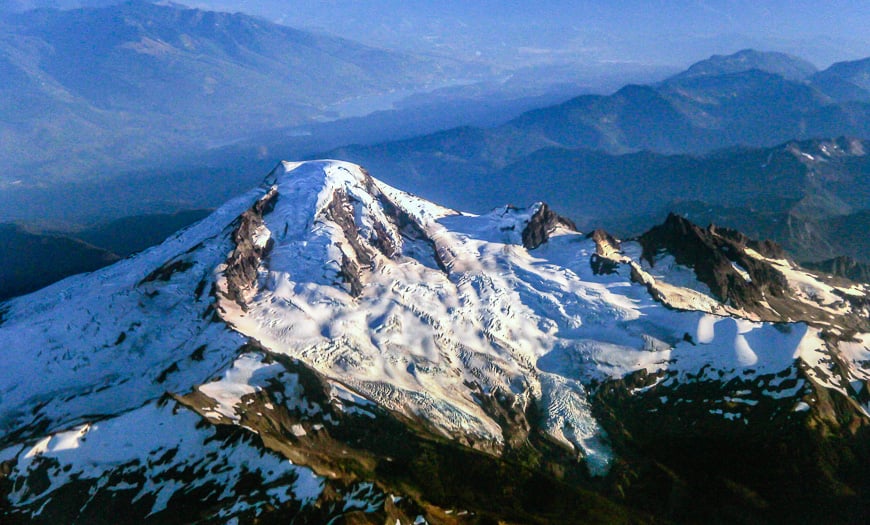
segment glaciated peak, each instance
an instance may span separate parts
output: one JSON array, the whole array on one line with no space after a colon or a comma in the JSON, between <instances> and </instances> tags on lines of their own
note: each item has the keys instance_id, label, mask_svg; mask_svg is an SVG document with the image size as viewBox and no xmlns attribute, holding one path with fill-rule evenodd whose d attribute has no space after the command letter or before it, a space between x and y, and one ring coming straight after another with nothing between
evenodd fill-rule
<instances>
[{"instance_id":1,"label":"glaciated peak","mask_svg":"<svg viewBox=\"0 0 870 525\"><path fill-rule=\"evenodd\" d=\"M107 269L6 304L0 328L0 359L12 371L0 380L0 462L16 486L50 493L72 478L96 479L120 464L113 448L92 445L111 441L143 449L143 479L163 479L164 468L153 459L177 458L178 472L189 472L192 465L233 464L262 442L300 466L308 464L336 473L354 457L406 464L419 454L405 445L419 435L431 445L433 435L507 458L541 457L541 469L553 464L575 476L574 458L583 458L591 474L605 474L637 434L659 444L663 427L707 435L776 434L807 418L817 418L827 432L842 414L867 427L870 341L866 324L870 287L824 282L731 230L698 227L675 215L639 240L622 242L600 230L584 236L540 202L526 208L507 206L479 216L451 211L379 182L357 165L336 161L280 163L261 187L218 209L211 217L161 245ZM215 462L195 452L215 439L186 410L209 422L263 434L263 439L244 440ZM300 504L333 491L325 481L293 466L293 491ZM159 424L192 446L166 455L175 441L129 441L128 436L147 436ZM38 514L46 502L16 488L12 504ZM57 482L45 491L45 471L29 468L41 461L28 456L43 456ZM152 508L161 510L179 485L169 484ZM280 473L269 458L261 455L265 481ZM60 452L75 460L71 467L53 463ZM17 471L5 467L16 456Z\"/></svg>"},{"instance_id":2,"label":"glaciated peak","mask_svg":"<svg viewBox=\"0 0 870 525\"><path fill-rule=\"evenodd\" d=\"M409 220L421 223L457 213L388 186L370 176L362 166L347 162L332 160L319 160L303 162L281 162L265 181L268 186L274 186L279 196L279 209L283 207L280 201L287 202L295 218L307 221L294 226L303 226L313 221L321 221L325 218L339 222L343 221L342 206L350 206L354 221L364 236L371 237L370 229L385 226L385 222L403 222ZM290 210L281 210L281 215L289 218Z\"/></svg>"},{"instance_id":3,"label":"glaciated peak","mask_svg":"<svg viewBox=\"0 0 870 525\"><path fill-rule=\"evenodd\" d=\"M334 188L350 183L364 185L372 178L359 166L350 162L326 159L296 162L292 161L280 161L266 179L268 184L276 184L292 178L297 181L302 181L313 186L330 186Z\"/></svg>"}]
</instances>

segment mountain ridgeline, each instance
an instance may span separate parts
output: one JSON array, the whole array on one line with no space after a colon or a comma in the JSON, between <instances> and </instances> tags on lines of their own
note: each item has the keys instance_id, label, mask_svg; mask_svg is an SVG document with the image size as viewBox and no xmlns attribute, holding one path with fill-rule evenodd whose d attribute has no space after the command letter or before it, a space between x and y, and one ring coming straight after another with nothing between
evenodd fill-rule
<instances>
[{"instance_id":1,"label":"mountain ridgeline","mask_svg":"<svg viewBox=\"0 0 870 525\"><path fill-rule=\"evenodd\" d=\"M233 142L254 133L332 116L330 106L351 98L425 86L432 81L442 82L462 70L457 64L376 49L346 39L294 29L251 16L191 9L175 4L135 0L99 7L68 10L41 9L0 15L0 120L2 172L0 183L51 181L108 175L133 163L159 165L174 157L176 163L193 152Z\"/></svg>"},{"instance_id":2,"label":"mountain ridgeline","mask_svg":"<svg viewBox=\"0 0 870 525\"><path fill-rule=\"evenodd\" d=\"M773 146L787 141L847 135L866 137L870 94L861 94L862 74L870 67L866 61L835 64L825 71L814 73L813 66L798 58L782 54L747 50L726 57L716 56L692 66L686 71L655 85L629 85L610 95L584 95L555 106L531 111L493 130L479 130L481 136L466 147L478 157L463 155L464 160L482 160L495 165L508 163L544 146L591 149L614 153L648 150L660 153L701 153L734 146ZM446 149L458 137L471 138L466 130L459 129L416 139L432 148ZM824 79L835 77L851 86L852 95L844 96L826 90ZM411 147L413 142L395 144L395 148Z\"/></svg>"},{"instance_id":3,"label":"mountain ridgeline","mask_svg":"<svg viewBox=\"0 0 870 525\"><path fill-rule=\"evenodd\" d=\"M15 225L9 224L0 224L0 300L34 291L71 275L95 270L119 260L119 256L112 252L86 243L80 240L63 236L41 235L30 233Z\"/></svg>"},{"instance_id":4,"label":"mountain ridgeline","mask_svg":"<svg viewBox=\"0 0 870 525\"><path fill-rule=\"evenodd\" d=\"M483 212L504 203L545 199L584 229L604 227L625 236L638 235L674 212L703 224L713 223L739 229L754 237L774 239L800 261L820 261L843 256L870 263L867 235L867 142L854 137L868 136L861 115L869 103L861 91L866 61L835 64L821 73L801 59L783 54L745 50L732 55L712 57L657 85L629 86L609 96L582 96L556 106L530 112L495 128L463 127L401 141L368 146L346 146L323 156L353 160L379 173L382 179L453 207ZM261 166L261 145L246 149L241 143L231 151L244 160L231 169L206 165L175 173L158 170L157 175L127 174L120 180L28 189L8 187L0 197L0 207L47 211L61 220L83 220L75 214L87 209L115 218L125 214L215 206L254 182L248 165ZM251 56L232 36L242 27L254 32L288 31L242 16L133 4L112 7L102 15L92 10L63 15L57 12L20 15L39 18L41 24L67 24L66 28L122 8L128 21L146 17L129 30L143 38L165 25L161 38L175 42L169 33L178 23L204 33L202 45L238 59ZM124 32L103 47L130 50ZM849 88L849 96L826 89L833 77ZM84 240L125 256L98 238ZM309 43L319 49L333 40L312 38ZM816 135L836 138L796 140L787 137ZM126 56L130 60L150 59L149 53ZM270 148L280 148L280 140L273 138ZM222 30L205 29L212 21ZM347 54L351 48L346 42L339 47ZM293 38L294 43L304 34L292 31ZM169 233L161 230L151 243ZM107 57L102 67L115 63ZM725 147L709 153L707 147Z\"/></svg>"}]
</instances>

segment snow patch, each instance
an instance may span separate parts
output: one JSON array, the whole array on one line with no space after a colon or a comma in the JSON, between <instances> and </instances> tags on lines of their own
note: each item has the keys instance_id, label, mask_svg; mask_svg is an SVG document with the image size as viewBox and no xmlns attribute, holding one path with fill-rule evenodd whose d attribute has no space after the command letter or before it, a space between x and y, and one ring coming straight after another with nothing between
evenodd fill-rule
<instances>
[{"instance_id":1,"label":"snow patch","mask_svg":"<svg viewBox=\"0 0 870 525\"><path fill-rule=\"evenodd\" d=\"M806 412L810 410L810 405L803 401L799 401L795 406L792 411L795 412Z\"/></svg>"},{"instance_id":2,"label":"snow patch","mask_svg":"<svg viewBox=\"0 0 870 525\"><path fill-rule=\"evenodd\" d=\"M133 501L148 497L153 499L151 516L162 512L175 494L206 486L218 492L216 498L221 501L236 501L231 506L238 511L249 508L244 492L236 492L235 487L245 476L256 475L270 496L267 500L276 505L292 497L304 506L313 503L322 492L323 480L306 468L293 465L286 460L256 448L243 439L225 442L217 438L214 427L200 425L199 415L178 406L161 406L154 402L116 417L43 438L25 454L20 454L8 477L16 484L8 498L13 507L29 506L50 499L54 492L74 479L93 483L93 491L139 490ZM21 481L34 478L34 472L44 470L47 484L37 487ZM198 476L182 482L184 471L196 471ZM124 472L124 482L115 473Z\"/></svg>"},{"instance_id":3,"label":"snow patch","mask_svg":"<svg viewBox=\"0 0 870 525\"><path fill-rule=\"evenodd\" d=\"M261 385L265 380L275 377L285 369L279 363L265 364L263 354L244 354L234 361L232 367L228 369L220 380L200 385L198 390L216 402L216 406L212 410L230 419L235 422L239 422L240 418L236 410L237 406L241 405L243 397L261 390Z\"/></svg>"}]
</instances>

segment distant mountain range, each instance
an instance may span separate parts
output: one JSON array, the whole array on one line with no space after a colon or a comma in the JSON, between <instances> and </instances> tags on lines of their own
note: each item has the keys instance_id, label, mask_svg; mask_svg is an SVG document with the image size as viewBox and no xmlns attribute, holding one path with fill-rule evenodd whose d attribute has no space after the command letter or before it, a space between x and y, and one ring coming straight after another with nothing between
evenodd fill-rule
<instances>
[{"instance_id":1,"label":"distant mountain range","mask_svg":"<svg viewBox=\"0 0 870 525\"><path fill-rule=\"evenodd\" d=\"M870 98L860 95L860 71L870 69L870 61L837 64L820 73L801 59L782 54L747 50L727 57L714 56L657 85L628 86L609 96L582 96L556 106L530 111L506 124L492 128L463 127L406 140L371 146L350 146L331 151L327 156L352 160L378 171L386 181L406 184L416 192L452 205L483 211L504 201L521 201L534 191L584 226L603 224L626 233L636 233L649 227L671 209L695 212L700 209L718 211L699 216L777 239L801 259L822 259L844 254L870 261L867 241L843 238L843 230L861 231L861 219L869 204L867 142L849 137L870 137ZM852 87L847 94L824 91L834 76Z\"/></svg>"},{"instance_id":2,"label":"distant mountain range","mask_svg":"<svg viewBox=\"0 0 870 525\"><path fill-rule=\"evenodd\" d=\"M817 260L845 254L866 261L870 260L870 239L861 233L866 231L870 181L870 143L856 139L794 141L771 148L734 148L704 155L665 155L648 152L614 155L598 151L552 147L540 149L502 167L485 162L470 146L481 139L481 130L466 129L449 133L468 139L452 142L438 141L445 149L427 148L424 139L372 148L348 148L335 152L333 156L352 159L386 174L385 179L395 183L402 181L424 195L481 212L496 206L499 201L524 202L537 193L585 228L606 227L627 235L637 234L661 220L670 210L684 214L696 221L737 227L756 237L778 240L800 260ZM404 168L409 175L396 173Z\"/></svg>"},{"instance_id":3,"label":"distant mountain range","mask_svg":"<svg viewBox=\"0 0 870 525\"><path fill-rule=\"evenodd\" d=\"M730 55L714 55L707 59L691 65L687 70L672 77L671 81L684 80L697 77L714 76L743 72L755 69L777 75L789 80L799 81L806 80L818 71L815 65L801 58L778 52L760 52L750 49L746 49Z\"/></svg>"},{"instance_id":4,"label":"distant mountain range","mask_svg":"<svg viewBox=\"0 0 870 525\"><path fill-rule=\"evenodd\" d=\"M824 72L812 74L812 66L802 60L782 54L747 50L728 57L715 57L692 66L686 71L656 85L628 85L611 95L583 95L559 105L528 112L507 124L484 132L479 140L464 147L476 150L476 155L492 163L508 162L543 145L573 148L579 147L615 153L647 150L663 153L699 153L732 146L770 146L790 140L848 135L864 137L870 133L870 97L862 97L857 91L848 96L836 92L826 93L823 81L848 64L836 64ZM436 149L442 140L446 147L454 140L468 141L467 131L461 129L417 139ZM848 66L858 70L870 71L870 62L859 61Z\"/></svg>"},{"instance_id":5,"label":"distant mountain range","mask_svg":"<svg viewBox=\"0 0 870 525\"><path fill-rule=\"evenodd\" d=\"M236 140L249 134L329 116L331 105L354 97L384 94L392 90L419 87L452 78L461 68L448 60L433 60L371 48L346 39L301 31L242 14L218 13L136 0L106 7L63 11L46 9L0 15L0 133L4 139L0 143L0 183L29 184L71 176L102 175L136 161L153 165Z\"/></svg>"},{"instance_id":6,"label":"distant mountain range","mask_svg":"<svg viewBox=\"0 0 870 525\"><path fill-rule=\"evenodd\" d=\"M505 202L522 202L532 195L552 202L583 227L606 226L624 234L639 234L671 211L687 213L699 220L740 227L755 236L776 238L800 260L820 260L845 254L867 262L867 241L858 232L867 206L865 142L850 139L796 140L791 136L870 137L870 120L860 116L870 108L870 102L828 95L818 86L835 71L858 88L863 61L835 65L819 73L804 61L784 54L743 51L730 56L712 57L657 85L628 86L609 96L582 96L548 108L530 111L507 123L490 128L462 127L405 140L366 146L349 146L316 155L353 160L377 171L386 180L452 206L484 211ZM247 145L243 141L222 153L223 162L235 163L231 170L213 164L174 173L167 171L97 184L9 191L0 200L6 207L22 202L31 215L36 209L66 220L85 209L119 218L126 203L136 201L135 214L213 206L256 181L251 166L262 170L269 162L259 150L282 151L280 131ZM383 126L387 114L336 127L336 137L365 137L367 126ZM707 150L712 147L726 148L713 154Z\"/></svg>"},{"instance_id":7,"label":"distant mountain range","mask_svg":"<svg viewBox=\"0 0 870 525\"><path fill-rule=\"evenodd\" d=\"M870 99L870 58L834 64L826 70L815 74L812 78L812 83L831 96L841 100L860 100L865 101Z\"/></svg>"},{"instance_id":8,"label":"distant mountain range","mask_svg":"<svg viewBox=\"0 0 870 525\"><path fill-rule=\"evenodd\" d=\"M390 174L390 182L407 184L423 194L456 207L485 212L503 202L524 203L541 197L585 229L605 228L627 238L638 235L673 212L700 224L715 224L739 229L752 237L777 241L797 260L818 263L813 267L854 280L867 281L866 263L870 263L870 211L870 154L870 141L842 138L833 140L794 141L771 148L735 148L704 155L664 155L647 152L619 155L593 151L546 147L495 171L461 169L456 159L420 154L395 163L390 159L367 162L368 168ZM63 235L101 248L117 256L125 256L159 242L172 232L203 217L205 210L172 214L152 214L132 216ZM46 285L39 261L17 256L17 264L34 271L26 286L19 286L18 294ZM92 257L89 267L59 275L54 279L107 264L101 252L88 252ZM393 173L401 166L409 169L407 177ZM49 244L58 242L57 232L42 241ZM11 243L9 251L27 253ZM477 135L469 128L469 144ZM824 263L840 256L849 257Z\"/></svg>"}]
</instances>

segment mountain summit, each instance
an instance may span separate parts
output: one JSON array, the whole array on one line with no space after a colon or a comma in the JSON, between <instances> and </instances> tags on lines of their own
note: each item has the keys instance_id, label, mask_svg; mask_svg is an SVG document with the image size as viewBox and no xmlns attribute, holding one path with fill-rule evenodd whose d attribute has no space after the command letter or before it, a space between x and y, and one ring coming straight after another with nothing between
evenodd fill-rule
<instances>
[{"instance_id":1,"label":"mountain summit","mask_svg":"<svg viewBox=\"0 0 870 525\"><path fill-rule=\"evenodd\" d=\"M714 55L705 60L694 63L685 71L671 78L670 80L677 80L703 76L716 76L743 72L755 69L780 76L788 80L797 81L805 80L818 71L814 65L804 59L783 53L758 51L753 49L745 49L730 55Z\"/></svg>"},{"instance_id":2,"label":"mountain summit","mask_svg":"<svg viewBox=\"0 0 870 525\"><path fill-rule=\"evenodd\" d=\"M586 236L542 203L472 215L445 208L381 183L358 166L334 160L279 164L263 184L162 244L97 272L72 278L0 305L0 356L9 372L0 378L0 489L4 521L107 521L105 509L124 509L129 521L250 522L266 520L449 523L495 520L631 523L666 516L784 517L826 512L824 495L843 488L835 518L847 520L866 502L866 477L841 466L840 457L866 458L870 341L868 287L818 275L794 265L771 243L756 243L731 230L698 227L675 215L639 240L622 242L601 231ZM791 496L798 487L807 490L806 502L795 504ZM698 497L662 498L678 492Z\"/></svg>"}]
</instances>

